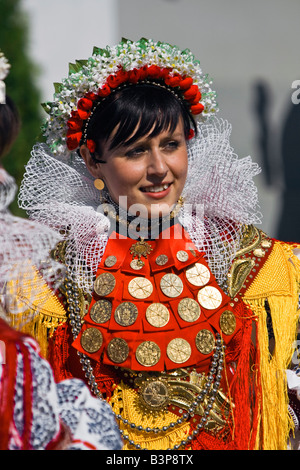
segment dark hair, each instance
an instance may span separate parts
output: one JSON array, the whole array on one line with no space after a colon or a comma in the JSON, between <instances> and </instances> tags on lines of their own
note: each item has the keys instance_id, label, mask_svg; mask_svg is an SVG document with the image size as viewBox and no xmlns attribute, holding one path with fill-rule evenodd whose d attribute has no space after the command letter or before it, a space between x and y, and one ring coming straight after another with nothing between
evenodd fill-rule
<instances>
[{"instance_id":1,"label":"dark hair","mask_svg":"<svg viewBox=\"0 0 300 470\"><path fill-rule=\"evenodd\" d=\"M185 136L187 137L192 126L196 133L196 124L188 109L187 105L179 98L166 88L150 84L139 84L132 86L128 86L113 93L107 98L102 103L98 104L89 122L86 135L87 139L92 139L96 144L96 149L95 154L101 157L101 144L105 143L111 135L114 129L118 126L117 132L112 139L110 149L115 148L124 143L130 144L151 132L150 137L154 137L166 130L174 131L181 116L183 120Z\"/></svg>"},{"instance_id":2,"label":"dark hair","mask_svg":"<svg viewBox=\"0 0 300 470\"><path fill-rule=\"evenodd\" d=\"M0 157L1 157L8 152L15 140L19 132L20 128L20 119L18 111L12 99L8 96L6 96L6 103L0 104Z\"/></svg>"}]
</instances>

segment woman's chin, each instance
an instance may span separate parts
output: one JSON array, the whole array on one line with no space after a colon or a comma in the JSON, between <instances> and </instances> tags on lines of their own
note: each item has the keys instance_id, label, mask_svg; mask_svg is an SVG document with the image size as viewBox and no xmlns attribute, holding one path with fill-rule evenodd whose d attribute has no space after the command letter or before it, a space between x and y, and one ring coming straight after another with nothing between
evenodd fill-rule
<instances>
[{"instance_id":1,"label":"woman's chin","mask_svg":"<svg viewBox=\"0 0 300 470\"><path fill-rule=\"evenodd\" d=\"M175 206L175 203L171 204L161 202L156 204L151 204L151 208L148 209L148 218L155 219L168 216L171 213Z\"/></svg>"}]
</instances>

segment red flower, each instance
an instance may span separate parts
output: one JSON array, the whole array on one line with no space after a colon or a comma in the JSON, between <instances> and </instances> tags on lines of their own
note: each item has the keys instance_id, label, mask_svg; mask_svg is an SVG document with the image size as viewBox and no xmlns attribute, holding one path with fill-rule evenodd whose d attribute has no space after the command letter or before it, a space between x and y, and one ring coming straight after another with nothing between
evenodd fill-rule
<instances>
[{"instance_id":1,"label":"red flower","mask_svg":"<svg viewBox=\"0 0 300 470\"><path fill-rule=\"evenodd\" d=\"M199 90L197 85L192 85L189 89L184 92L184 96L188 101L192 100L190 101L194 100Z\"/></svg>"},{"instance_id":2,"label":"red flower","mask_svg":"<svg viewBox=\"0 0 300 470\"><path fill-rule=\"evenodd\" d=\"M160 67L156 65L152 65L148 67L147 72L149 77L152 78L161 78L161 74L162 75Z\"/></svg>"},{"instance_id":3,"label":"red flower","mask_svg":"<svg viewBox=\"0 0 300 470\"><path fill-rule=\"evenodd\" d=\"M190 109L191 109L191 113L195 115L202 113L203 109L204 111L204 106L200 103L199 103L195 105L192 105Z\"/></svg>"},{"instance_id":4,"label":"red flower","mask_svg":"<svg viewBox=\"0 0 300 470\"><path fill-rule=\"evenodd\" d=\"M119 82L119 84L121 84L127 81L128 79L128 72L122 69L120 69L117 73L117 78Z\"/></svg>"},{"instance_id":5,"label":"red flower","mask_svg":"<svg viewBox=\"0 0 300 470\"><path fill-rule=\"evenodd\" d=\"M93 101L90 99L83 97L85 98L81 98L78 102L77 108L83 110L91 110L91 109L93 105Z\"/></svg>"},{"instance_id":6,"label":"red flower","mask_svg":"<svg viewBox=\"0 0 300 470\"><path fill-rule=\"evenodd\" d=\"M73 118L80 119L79 115L77 110L73 110L71 113L71 115Z\"/></svg>"},{"instance_id":7,"label":"red flower","mask_svg":"<svg viewBox=\"0 0 300 470\"><path fill-rule=\"evenodd\" d=\"M98 95L93 92L89 92L85 94L85 98L90 99L88 100L95 101L98 97Z\"/></svg>"},{"instance_id":8,"label":"red flower","mask_svg":"<svg viewBox=\"0 0 300 470\"><path fill-rule=\"evenodd\" d=\"M78 117L72 117L72 118L68 120L67 125L69 129L73 131L77 131L81 129L83 124L83 120Z\"/></svg>"},{"instance_id":9,"label":"red flower","mask_svg":"<svg viewBox=\"0 0 300 470\"><path fill-rule=\"evenodd\" d=\"M144 66L139 69L138 69L140 73L140 80L144 80L148 75L148 66L146 65Z\"/></svg>"},{"instance_id":10,"label":"red flower","mask_svg":"<svg viewBox=\"0 0 300 470\"><path fill-rule=\"evenodd\" d=\"M110 88L116 88L121 84L125 82L128 78L128 74L127 72L123 70L119 70L115 75L110 75L107 79L107 83Z\"/></svg>"},{"instance_id":11,"label":"red flower","mask_svg":"<svg viewBox=\"0 0 300 470\"><path fill-rule=\"evenodd\" d=\"M201 99L201 93L198 89L198 91L194 99L192 100L190 100L190 104L193 105L197 104Z\"/></svg>"},{"instance_id":12,"label":"red flower","mask_svg":"<svg viewBox=\"0 0 300 470\"><path fill-rule=\"evenodd\" d=\"M67 139L66 141L68 149L71 150L71 151L76 149L79 145L82 135L82 133L80 132L74 132L68 131L67 135Z\"/></svg>"},{"instance_id":13,"label":"red flower","mask_svg":"<svg viewBox=\"0 0 300 470\"><path fill-rule=\"evenodd\" d=\"M98 91L98 95L101 97L105 97L108 96L111 92L111 90L109 86L107 85L109 84L104 84L101 89L99 87Z\"/></svg>"},{"instance_id":14,"label":"red flower","mask_svg":"<svg viewBox=\"0 0 300 470\"><path fill-rule=\"evenodd\" d=\"M171 76L170 75L165 78L165 83L170 86L173 87L178 87L180 84L182 77L179 75L177 75Z\"/></svg>"},{"instance_id":15,"label":"red flower","mask_svg":"<svg viewBox=\"0 0 300 470\"><path fill-rule=\"evenodd\" d=\"M140 79L142 74L141 69L137 69L135 68L128 72L128 82L136 84Z\"/></svg>"},{"instance_id":16,"label":"red flower","mask_svg":"<svg viewBox=\"0 0 300 470\"><path fill-rule=\"evenodd\" d=\"M80 117L82 120L86 120L90 115L90 111L85 111L81 109L78 109L78 113Z\"/></svg>"},{"instance_id":17,"label":"red flower","mask_svg":"<svg viewBox=\"0 0 300 470\"><path fill-rule=\"evenodd\" d=\"M193 79L191 77L187 77L183 79L182 80L179 85L182 90L186 90L191 87L193 83Z\"/></svg>"},{"instance_id":18,"label":"red flower","mask_svg":"<svg viewBox=\"0 0 300 470\"><path fill-rule=\"evenodd\" d=\"M93 105L93 101L87 98L81 98L78 102L77 109L78 107L78 114L79 116L82 120L86 120L89 116Z\"/></svg>"},{"instance_id":19,"label":"red flower","mask_svg":"<svg viewBox=\"0 0 300 470\"><path fill-rule=\"evenodd\" d=\"M193 129L190 129L188 135L188 140L192 139L195 135L195 133Z\"/></svg>"},{"instance_id":20,"label":"red flower","mask_svg":"<svg viewBox=\"0 0 300 470\"><path fill-rule=\"evenodd\" d=\"M91 153L94 153L96 149L96 143L91 139L87 139L87 140L86 144L88 148Z\"/></svg>"},{"instance_id":21,"label":"red flower","mask_svg":"<svg viewBox=\"0 0 300 470\"><path fill-rule=\"evenodd\" d=\"M168 77L171 71L171 69L169 68L164 68L160 70L161 74L160 77L165 80L166 77Z\"/></svg>"}]
</instances>

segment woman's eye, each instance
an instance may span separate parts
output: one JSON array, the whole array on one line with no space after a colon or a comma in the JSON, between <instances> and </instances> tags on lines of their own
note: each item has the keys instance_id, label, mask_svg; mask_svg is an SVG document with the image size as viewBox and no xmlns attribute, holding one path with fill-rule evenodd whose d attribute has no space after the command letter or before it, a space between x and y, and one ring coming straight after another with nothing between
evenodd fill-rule
<instances>
[{"instance_id":1,"label":"woman's eye","mask_svg":"<svg viewBox=\"0 0 300 470\"><path fill-rule=\"evenodd\" d=\"M145 153L146 149L142 147L139 147L132 149L126 152L125 156L128 157L136 157L141 155Z\"/></svg>"},{"instance_id":2,"label":"woman's eye","mask_svg":"<svg viewBox=\"0 0 300 470\"><path fill-rule=\"evenodd\" d=\"M179 146L179 142L177 141L171 141L167 142L164 146L165 149L170 150L174 150L178 148Z\"/></svg>"}]
</instances>

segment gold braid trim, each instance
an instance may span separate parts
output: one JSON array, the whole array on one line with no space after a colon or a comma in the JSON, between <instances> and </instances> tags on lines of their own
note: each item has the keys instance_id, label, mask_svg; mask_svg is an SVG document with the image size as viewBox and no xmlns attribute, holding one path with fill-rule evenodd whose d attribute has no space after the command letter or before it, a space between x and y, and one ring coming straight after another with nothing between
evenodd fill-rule
<instances>
[{"instance_id":1,"label":"gold braid trim","mask_svg":"<svg viewBox=\"0 0 300 470\"><path fill-rule=\"evenodd\" d=\"M139 405L138 393L122 382L115 388L115 389L112 397L109 402L112 407L113 411L137 426L141 425L144 429L148 427L153 428L167 426L179 418L171 412L160 411L153 414L144 411ZM121 421L120 427L129 437L129 439L140 445L142 449L155 450L161 450L171 448L178 444L189 436L190 424L186 422L176 428L163 433L154 434L153 432L140 432L130 428ZM133 450L126 440L123 450Z\"/></svg>"},{"instance_id":2,"label":"gold braid trim","mask_svg":"<svg viewBox=\"0 0 300 470\"><path fill-rule=\"evenodd\" d=\"M32 279L32 272L28 277L28 282L23 278L21 286L14 282L8 283L6 290L9 296L10 291L13 294L14 302L11 306L11 311L6 315L11 325L24 333L28 334L35 338L39 344L42 356L47 357L48 353L48 338L60 324L67 320L66 312L62 305L54 294L36 270L33 267L32 269L36 278ZM32 286L35 286L36 292L31 292ZM21 311L23 313L13 313Z\"/></svg>"},{"instance_id":3,"label":"gold braid trim","mask_svg":"<svg viewBox=\"0 0 300 470\"><path fill-rule=\"evenodd\" d=\"M242 298L251 308L257 318L257 340L260 354L259 365L262 393L259 414L259 424L256 445L256 449L273 450L286 450L289 437L294 425L288 410L288 392L286 372L290 365L293 353L293 343L296 338L297 327L299 318L298 303L300 271L300 263L298 259L293 253L293 247L279 242L275 242L272 251L264 265ZM270 351L267 324L267 313L264 306L267 300L270 309L275 340L275 346L272 354Z\"/></svg>"}]
</instances>

